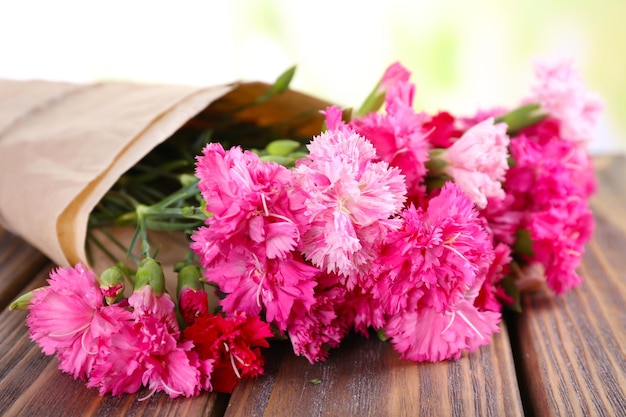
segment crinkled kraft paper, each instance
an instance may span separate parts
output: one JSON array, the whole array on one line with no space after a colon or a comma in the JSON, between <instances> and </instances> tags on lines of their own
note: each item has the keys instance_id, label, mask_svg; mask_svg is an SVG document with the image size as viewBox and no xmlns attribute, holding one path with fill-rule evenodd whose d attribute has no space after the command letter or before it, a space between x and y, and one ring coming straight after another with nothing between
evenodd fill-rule
<instances>
[{"instance_id":1,"label":"crinkled kraft paper","mask_svg":"<svg viewBox=\"0 0 626 417\"><path fill-rule=\"evenodd\" d=\"M88 264L85 248L89 213L121 175L150 151L189 121L201 117L210 120L217 114L228 114L234 108L251 101L269 88L264 83L239 83L204 88L200 87L104 82L84 85L43 81L18 81L0 80L0 224L32 244L58 265ZM320 131L322 120L319 110L325 108L328 103L293 91L288 91L266 102L237 114L237 118L263 125L289 120L295 121L301 134L312 136Z\"/></svg>"}]
</instances>

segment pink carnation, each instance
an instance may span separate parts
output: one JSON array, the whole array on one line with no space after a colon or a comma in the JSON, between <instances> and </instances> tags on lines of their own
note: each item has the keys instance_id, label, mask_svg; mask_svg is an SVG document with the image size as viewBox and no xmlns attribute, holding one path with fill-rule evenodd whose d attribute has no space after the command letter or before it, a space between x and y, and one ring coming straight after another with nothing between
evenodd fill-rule
<instances>
[{"instance_id":1,"label":"pink carnation","mask_svg":"<svg viewBox=\"0 0 626 417\"><path fill-rule=\"evenodd\" d=\"M132 295L128 299L128 303L133 309L133 314L135 318L140 318L143 316L151 316L162 322L167 324L174 333L179 330L175 312L175 303L167 293L157 296L150 285L146 285L139 289L134 291Z\"/></svg>"},{"instance_id":2,"label":"pink carnation","mask_svg":"<svg viewBox=\"0 0 626 417\"><path fill-rule=\"evenodd\" d=\"M514 196L510 194L506 194L504 199L492 198L488 198L486 207L480 212L486 222L486 227L488 231L492 235L494 242L503 242L511 247L515 242L516 234L524 215L516 205L516 201Z\"/></svg>"},{"instance_id":3,"label":"pink carnation","mask_svg":"<svg viewBox=\"0 0 626 417\"><path fill-rule=\"evenodd\" d=\"M597 94L587 91L581 76L574 68L572 62L562 61L557 63L540 62L536 64L535 69L537 80L528 101L533 102L539 102L544 110L551 116L559 120L561 124L561 132L563 139L579 143L587 142L591 137L593 129L597 123L599 116L603 109L603 105Z\"/></svg>"},{"instance_id":4,"label":"pink carnation","mask_svg":"<svg viewBox=\"0 0 626 417\"><path fill-rule=\"evenodd\" d=\"M381 80L381 87L386 90L400 83L408 82L411 74L410 71L401 64L399 62L395 62L388 67L385 71Z\"/></svg>"},{"instance_id":5,"label":"pink carnation","mask_svg":"<svg viewBox=\"0 0 626 417\"><path fill-rule=\"evenodd\" d=\"M480 287L476 286L469 291L474 291L478 288L478 293L474 301L474 305L481 311L490 311L499 312L502 308L502 302L510 305L515 301L512 297L506 293L501 284L502 279L510 273L509 266L512 260L510 247L504 243L500 243L494 249L494 259L490 266L485 279Z\"/></svg>"},{"instance_id":6,"label":"pink carnation","mask_svg":"<svg viewBox=\"0 0 626 417\"><path fill-rule=\"evenodd\" d=\"M392 343L403 359L434 362L449 359L458 359L463 350L472 351L490 342L492 334L499 331L500 313L488 311L480 311L466 299L461 299L457 303L453 304L450 309L442 312L431 306L426 306L416 309L408 310L400 314L391 317L386 327L387 335L392 337Z\"/></svg>"},{"instance_id":7,"label":"pink carnation","mask_svg":"<svg viewBox=\"0 0 626 417\"><path fill-rule=\"evenodd\" d=\"M48 286L34 291L34 297L30 300L29 312L26 322L29 329L31 339L38 343L46 355L57 354L59 361L59 368L77 378L84 378L88 377L97 358L108 351L110 335L118 330L125 320L132 319L131 313L117 306L104 306L103 296L92 270L87 270L81 263L75 266L59 268L51 272Z\"/></svg>"},{"instance_id":8,"label":"pink carnation","mask_svg":"<svg viewBox=\"0 0 626 417\"><path fill-rule=\"evenodd\" d=\"M334 348L338 346L352 324L351 315L345 307L346 291L345 287L339 284L339 278L331 274L324 274L318 278L318 283L315 293L315 303L307 308L301 303L295 303L293 312L287 324L287 331L295 354L304 356L312 363L325 359L328 354L327 347Z\"/></svg>"},{"instance_id":9,"label":"pink carnation","mask_svg":"<svg viewBox=\"0 0 626 417\"><path fill-rule=\"evenodd\" d=\"M279 329L284 330L293 305L297 301L309 307L314 303L314 288L316 284L315 277L319 273L318 269L303 262L296 257L290 256L280 260L263 258L242 247L234 247L230 254L227 262L219 263L205 272L208 280L218 285L225 296L219 303L228 314L243 313L249 316L259 315L264 308L267 321L275 323Z\"/></svg>"},{"instance_id":10,"label":"pink carnation","mask_svg":"<svg viewBox=\"0 0 626 417\"><path fill-rule=\"evenodd\" d=\"M225 151L220 143L212 143L207 145L197 161L196 174L200 180L198 186L207 204L206 209L214 215L206 221L211 230L209 239L196 240L191 246L201 257L202 264L206 267L218 256L227 254L233 243L247 245L262 245L267 258L281 258L298 246L299 233L297 216L302 207L294 208L288 196L293 182L291 171L275 163L261 162L257 155L237 147Z\"/></svg>"},{"instance_id":11,"label":"pink carnation","mask_svg":"<svg viewBox=\"0 0 626 417\"><path fill-rule=\"evenodd\" d=\"M470 289L481 287L494 256L491 239L482 226L482 221L473 205L456 184L448 182L441 190L440 194L430 200L426 211L410 207L401 213L405 224L403 228L389 235L379 265L381 279L379 283L382 306L389 319L385 327L387 334L405 359L434 361L458 357L463 349L472 350L489 342L491 334L498 330L499 314L479 311L472 303L478 292Z\"/></svg>"},{"instance_id":12,"label":"pink carnation","mask_svg":"<svg viewBox=\"0 0 626 417\"><path fill-rule=\"evenodd\" d=\"M421 198L425 192L424 185L424 179L426 172L425 164L428 159L429 144L425 139L426 133L422 127L426 116L422 113L416 114L412 107L414 91L414 85L401 78L389 83L386 98L386 113L372 113L362 118L353 120L351 124L358 133L366 138L373 144L380 159L400 169L406 178L407 193L409 197Z\"/></svg>"},{"instance_id":13,"label":"pink carnation","mask_svg":"<svg viewBox=\"0 0 626 417\"><path fill-rule=\"evenodd\" d=\"M586 152L574 142L562 140L559 136L559 123L549 119L532 128L524 130L511 144L511 154L516 163L507 174L507 190L514 198L514 208L523 214L520 224L520 228L529 232L531 253L519 254L529 262L540 262L544 267L548 285L559 294L581 283L581 278L576 272L584 250L584 245L590 238L593 228L593 217L588 207L588 198L595 189L595 181L592 164Z\"/></svg>"},{"instance_id":14,"label":"pink carnation","mask_svg":"<svg viewBox=\"0 0 626 417\"><path fill-rule=\"evenodd\" d=\"M142 385L149 387L151 392L164 391L172 398L180 396L190 397L199 394L200 373L197 356L192 350L193 344L188 342L178 344L178 333L172 333L167 324L153 316L145 315L132 322L127 323L122 329L111 336L111 345L108 355L97 360L87 387L97 387L102 395L110 391L113 395L136 392Z\"/></svg>"},{"instance_id":15,"label":"pink carnation","mask_svg":"<svg viewBox=\"0 0 626 417\"><path fill-rule=\"evenodd\" d=\"M398 169L388 167L387 163L380 161L375 163L376 153L371 143L354 132L347 130L325 131L308 145L310 153L307 158L301 160L294 173L298 195L293 198L300 199L305 210L306 222L311 226L302 236L302 253L315 265L328 272L349 276L365 269L376 256L378 246L387 232L394 229L397 223L391 217L397 213L404 203L406 191L403 178Z\"/></svg>"},{"instance_id":16,"label":"pink carnation","mask_svg":"<svg viewBox=\"0 0 626 417\"><path fill-rule=\"evenodd\" d=\"M576 270L581 261L585 243L590 239L593 229L593 217L585 201L579 200L570 200L553 206L547 210L530 214L527 226L532 240L533 258L544 265L547 284L557 294L561 294L577 285L581 285L582 279Z\"/></svg>"},{"instance_id":17,"label":"pink carnation","mask_svg":"<svg viewBox=\"0 0 626 417\"><path fill-rule=\"evenodd\" d=\"M487 198L496 198L503 199L505 194L500 183L504 180L508 166L507 162L509 139L506 133L506 124L493 124L493 118L489 118L466 131L461 138L452 144L444 154L449 164L446 170L460 187L479 208L485 208L487 204Z\"/></svg>"}]
</instances>

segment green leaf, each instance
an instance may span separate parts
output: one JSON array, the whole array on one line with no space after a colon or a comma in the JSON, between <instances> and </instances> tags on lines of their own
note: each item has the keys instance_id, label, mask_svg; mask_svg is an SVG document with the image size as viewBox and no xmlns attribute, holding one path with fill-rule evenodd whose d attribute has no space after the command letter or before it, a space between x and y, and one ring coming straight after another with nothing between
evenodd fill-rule
<instances>
[{"instance_id":1,"label":"green leaf","mask_svg":"<svg viewBox=\"0 0 626 417\"><path fill-rule=\"evenodd\" d=\"M320 385L322 381L318 378L314 378L309 381L312 385Z\"/></svg>"},{"instance_id":2,"label":"green leaf","mask_svg":"<svg viewBox=\"0 0 626 417\"><path fill-rule=\"evenodd\" d=\"M288 89L291 82L295 74L296 66L293 66L281 74L276 80L269 88L266 92L253 101L253 104L260 104L265 102L275 95L282 93Z\"/></svg>"},{"instance_id":3,"label":"green leaf","mask_svg":"<svg viewBox=\"0 0 626 417\"><path fill-rule=\"evenodd\" d=\"M281 93L287 90L295 74L296 66L292 66L292 67L288 69L279 76L271 87L270 90L275 94Z\"/></svg>"},{"instance_id":4,"label":"green leaf","mask_svg":"<svg viewBox=\"0 0 626 417\"><path fill-rule=\"evenodd\" d=\"M259 158L259 159L264 162L274 162L280 165L287 166L293 162L293 159L289 157L273 155L266 155Z\"/></svg>"},{"instance_id":5,"label":"green leaf","mask_svg":"<svg viewBox=\"0 0 626 417\"><path fill-rule=\"evenodd\" d=\"M379 81L374 88L366 98L362 104L357 111L353 113L353 117L361 117L366 115L371 112L374 112L380 109L383 104L385 100L386 92L385 90L381 89L381 82Z\"/></svg>"},{"instance_id":6,"label":"green leaf","mask_svg":"<svg viewBox=\"0 0 626 417\"><path fill-rule=\"evenodd\" d=\"M281 156L286 157L301 146L299 142L289 139L279 139L271 142L267 145L266 150L269 155Z\"/></svg>"}]
</instances>

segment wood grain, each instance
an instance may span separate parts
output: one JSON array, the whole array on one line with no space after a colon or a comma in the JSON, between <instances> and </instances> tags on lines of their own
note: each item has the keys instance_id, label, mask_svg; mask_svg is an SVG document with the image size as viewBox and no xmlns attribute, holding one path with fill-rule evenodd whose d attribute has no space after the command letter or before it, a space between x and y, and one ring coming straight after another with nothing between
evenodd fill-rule
<instances>
[{"instance_id":1,"label":"wood grain","mask_svg":"<svg viewBox=\"0 0 626 417\"><path fill-rule=\"evenodd\" d=\"M295 357L289 345L280 347L283 351L279 366L268 370L267 374L256 381L244 381L235 389L226 412L226 417L243 416L378 416L382 415L405 416L429 415L436 416L519 416L523 414L511 352L505 327L495 337L492 344L470 355L464 355L460 360L433 364L402 361L390 343L381 342L374 337L367 339L354 335L345 340L340 348L332 351L326 362L312 365L303 357ZM318 379L322 382L316 385L310 381Z\"/></svg>"},{"instance_id":2,"label":"wood grain","mask_svg":"<svg viewBox=\"0 0 626 417\"><path fill-rule=\"evenodd\" d=\"M535 416L626 416L626 230L623 206L618 208L615 202L626 201L626 166L623 158L614 158L599 164L600 189L592 202L596 223L595 235L588 245L579 271L584 279L583 285L560 297L544 292L529 293L523 300L523 313L515 319L517 356L528 413Z\"/></svg>"},{"instance_id":3,"label":"wood grain","mask_svg":"<svg viewBox=\"0 0 626 417\"><path fill-rule=\"evenodd\" d=\"M21 239L5 230L0 226L0 310L5 308L13 299L19 296L24 286L28 285L34 275L48 262L45 256Z\"/></svg>"}]
</instances>

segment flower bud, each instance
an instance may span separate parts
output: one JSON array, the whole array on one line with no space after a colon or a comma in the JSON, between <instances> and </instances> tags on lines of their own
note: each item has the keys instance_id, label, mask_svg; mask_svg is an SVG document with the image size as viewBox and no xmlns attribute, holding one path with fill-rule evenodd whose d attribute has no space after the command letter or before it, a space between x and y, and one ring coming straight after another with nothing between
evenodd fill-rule
<instances>
[{"instance_id":1,"label":"flower bud","mask_svg":"<svg viewBox=\"0 0 626 417\"><path fill-rule=\"evenodd\" d=\"M199 316L208 314L208 297L200 280L202 276L198 268L193 265L187 265L180 270L178 277L178 287L177 289L179 309L185 323L189 325L194 323Z\"/></svg>"},{"instance_id":2,"label":"flower bud","mask_svg":"<svg viewBox=\"0 0 626 417\"><path fill-rule=\"evenodd\" d=\"M100 287L105 297L106 303L109 305L113 304L116 300L124 291L124 275L122 271L119 267L116 266L105 269L98 279Z\"/></svg>"},{"instance_id":3,"label":"flower bud","mask_svg":"<svg viewBox=\"0 0 626 417\"><path fill-rule=\"evenodd\" d=\"M165 287L165 279L162 267L159 262L152 258L144 258L139 264L135 278L134 290L136 291L147 285L151 286L153 290L153 294L156 296L160 296L164 293Z\"/></svg>"},{"instance_id":4,"label":"flower bud","mask_svg":"<svg viewBox=\"0 0 626 417\"><path fill-rule=\"evenodd\" d=\"M29 305L30 305L30 301L34 296L34 291L37 291L35 290L29 292L22 295L13 301L9 306L9 310L26 310Z\"/></svg>"}]
</instances>

